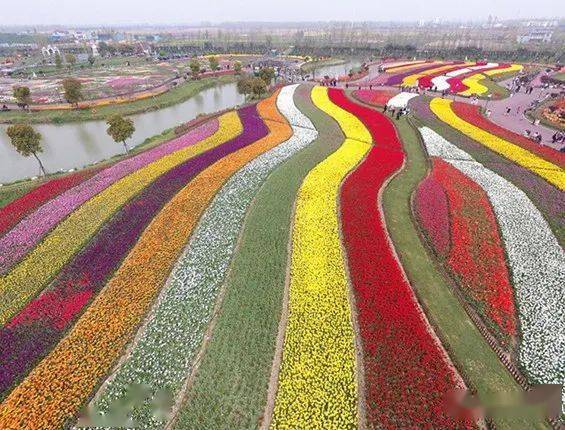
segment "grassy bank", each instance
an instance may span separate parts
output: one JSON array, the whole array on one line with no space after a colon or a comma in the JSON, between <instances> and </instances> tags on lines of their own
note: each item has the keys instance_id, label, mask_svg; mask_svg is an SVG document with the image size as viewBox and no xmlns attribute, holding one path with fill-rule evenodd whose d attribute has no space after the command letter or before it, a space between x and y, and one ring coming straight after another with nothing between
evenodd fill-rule
<instances>
[{"instance_id":1,"label":"grassy bank","mask_svg":"<svg viewBox=\"0 0 565 430\"><path fill-rule=\"evenodd\" d=\"M102 120L113 114L129 115L156 110L174 105L182 102L194 96L204 90L219 84L233 83L237 80L236 76L229 75L227 76L205 78L195 81L190 81L177 86L166 92L155 97L135 101L128 103L110 105L87 109L73 110L41 111L28 113L20 110L15 110L7 112L0 112L0 123L15 123L19 122L34 123L61 123L77 121Z\"/></svg>"},{"instance_id":2,"label":"grassy bank","mask_svg":"<svg viewBox=\"0 0 565 430\"><path fill-rule=\"evenodd\" d=\"M477 392L482 401L494 399L496 395L505 393L509 395L519 393L521 389L490 347L470 319L449 285L438 269L419 238L418 232L412 219L410 199L414 189L427 173L428 165L417 131L405 117L396 122L407 156L406 166L388 185L383 195L383 203L387 226L393 242L408 277L429 319L457 367L467 381ZM494 421L498 429L538 429L547 428L536 414L525 407L520 412L514 411L512 417L497 416Z\"/></svg>"}]
</instances>

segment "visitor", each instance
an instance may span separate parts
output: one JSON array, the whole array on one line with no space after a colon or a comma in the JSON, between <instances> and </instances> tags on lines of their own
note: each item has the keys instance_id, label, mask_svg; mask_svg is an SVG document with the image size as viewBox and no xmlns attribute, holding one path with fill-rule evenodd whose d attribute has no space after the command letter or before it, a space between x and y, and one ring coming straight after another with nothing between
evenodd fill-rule
<instances>
[{"instance_id":1,"label":"visitor","mask_svg":"<svg viewBox=\"0 0 565 430\"><path fill-rule=\"evenodd\" d=\"M372 90L372 84L369 85L369 90Z\"/></svg>"},{"instance_id":2,"label":"visitor","mask_svg":"<svg viewBox=\"0 0 565 430\"><path fill-rule=\"evenodd\" d=\"M485 115L488 119L489 118L492 112L490 112L492 111L488 109L485 111Z\"/></svg>"},{"instance_id":3,"label":"visitor","mask_svg":"<svg viewBox=\"0 0 565 430\"><path fill-rule=\"evenodd\" d=\"M506 110L505 116L506 115L508 116L509 115L511 111L511 107L507 107Z\"/></svg>"},{"instance_id":4,"label":"visitor","mask_svg":"<svg viewBox=\"0 0 565 430\"><path fill-rule=\"evenodd\" d=\"M386 113L388 108L387 104L385 104L383 108L383 113Z\"/></svg>"},{"instance_id":5,"label":"visitor","mask_svg":"<svg viewBox=\"0 0 565 430\"><path fill-rule=\"evenodd\" d=\"M394 119L398 120L399 120L399 119L402 114L402 109L399 109L396 114L396 118Z\"/></svg>"},{"instance_id":6,"label":"visitor","mask_svg":"<svg viewBox=\"0 0 565 430\"><path fill-rule=\"evenodd\" d=\"M392 107L390 111L391 113L391 117L394 117L395 113L395 107Z\"/></svg>"}]
</instances>

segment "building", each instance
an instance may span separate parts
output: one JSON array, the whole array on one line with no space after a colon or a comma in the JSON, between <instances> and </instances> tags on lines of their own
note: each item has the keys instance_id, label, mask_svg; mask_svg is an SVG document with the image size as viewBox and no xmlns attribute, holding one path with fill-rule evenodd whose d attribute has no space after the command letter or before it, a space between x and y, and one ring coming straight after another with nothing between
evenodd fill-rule
<instances>
[{"instance_id":1,"label":"building","mask_svg":"<svg viewBox=\"0 0 565 430\"><path fill-rule=\"evenodd\" d=\"M527 33L517 36L517 42L521 44L528 43L550 43L553 35L553 31L546 29L535 29L531 30Z\"/></svg>"}]
</instances>

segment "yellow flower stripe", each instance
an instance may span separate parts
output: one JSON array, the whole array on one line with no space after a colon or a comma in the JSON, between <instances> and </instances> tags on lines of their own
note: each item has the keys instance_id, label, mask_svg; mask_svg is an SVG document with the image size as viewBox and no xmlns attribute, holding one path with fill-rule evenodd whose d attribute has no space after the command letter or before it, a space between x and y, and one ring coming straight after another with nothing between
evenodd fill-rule
<instances>
[{"instance_id":1,"label":"yellow flower stripe","mask_svg":"<svg viewBox=\"0 0 565 430\"><path fill-rule=\"evenodd\" d=\"M463 91L459 92L459 95L468 96L475 95L481 95L488 92L488 88L484 85L479 82L487 78L484 73L478 73L462 80L462 83L468 87L468 89Z\"/></svg>"},{"instance_id":2,"label":"yellow flower stripe","mask_svg":"<svg viewBox=\"0 0 565 430\"><path fill-rule=\"evenodd\" d=\"M434 98L430 103L430 107L434 114L442 121L499 154L521 166L535 173L553 185L562 190L565 189L565 170L554 164L541 158L527 150L506 140L492 134L463 120L454 113L451 107L452 100L438 98Z\"/></svg>"},{"instance_id":3,"label":"yellow flower stripe","mask_svg":"<svg viewBox=\"0 0 565 430\"><path fill-rule=\"evenodd\" d=\"M487 76L493 76L499 74L512 72L516 71L517 72L522 70L524 66L517 64L513 64L508 67L499 69L495 69L476 74L462 80L463 84L469 87L468 89L459 93L461 95L465 96L469 96L475 94L480 95L484 94L488 92L488 88L484 85L479 82L487 78Z\"/></svg>"},{"instance_id":4,"label":"yellow flower stripe","mask_svg":"<svg viewBox=\"0 0 565 430\"><path fill-rule=\"evenodd\" d=\"M161 175L190 158L202 153L240 134L243 128L237 112L229 112L219 118L219 129L215 134L197 143L170 154L121 179L85 203L72 213L51 231L40 244L9 272L0 279L0 325L5 324L8 319L16 313L56 275L75 253L79 251L104 223L123 205Z\"/></svg>"},{"instance_id":5,"label":"yellow flower stripe","mask_svg":"<svg viewBox=\"0 0 565 430\"><path fill-rule=\"evenodd\" d=\"M488 71L485 71L484 74L488 76L493 76L499 74L507 73L512 72L520 72L523 68L523 66L519 64L513 64L506 68L496 69Z\"/></svg>"},{"instance_id":6,"label":"yellow flower stripe","mask_svg":"<svg viewBox=\"0 0 565 430\"><path fill-rule=\"evenodd\" d=\"M0 406L0 429L21 429L31 422L36 429L60 428L64 422L74 416L118 358L165 282L174 264L201 215L221 186L240 168L259 155L286 140L293 134L286 120L276 109L275 101L278 93L258 105L258 110L269 129L269 135L223 158L199 174L171 200L151 222L114 276L95 299L68 334L46 358L40 362L22 383L15 388Z\"/></svg>"},{"instance_id":7,"label":"yellow flower stripe","mask_svg":"<svg viewBox=\"0 0 565 430\"><path fill-rule=\"evenodd\" d=\"M439 61L434 61L432 62L425 62L410 64L408 65L395 67L388 69L385 70L386 73L396 73L406 71L411 69L414 68L422 67L426 65L440 64L443 62Z\"/></svg>"},{"instance_id":8,"label":"yellow flower stripe","mask_svg":"<svg viewBox=\"0 0 565 430\"><path fill-rule=\"evenodd\" d=\"M344 256L340 245L337 201L340 185L347 173L359 163L370 148L371 137L368 131L356 117L338 107L331 102L324 87L315 87L311 93L315 105L336 119L347 137L339 149L318 165L307 175L298 193L292 241L291 271L288 324L286 330L281 368L272 424L273 428L343 429L357 427L357 394L355 364L354 339L348 296L348 284L344 264Z\"/></svg>"},{"instance_id":9,"label":"yellow flower stripe","mask_svg":"<svg viewBox=\"0 0 565 430\"><path fill-rule=\"evenodd\" d=\"M428 75L435 73L444 72L442 71L448 70L456 66L460 66L462 68L467 67L475 63L471 62L466 62L468 63L455 64L451 64L442 66L419 73L408 76L403 79L402 85L411 86L416 86L419 78Z\"/></svg>"}]
</instances>

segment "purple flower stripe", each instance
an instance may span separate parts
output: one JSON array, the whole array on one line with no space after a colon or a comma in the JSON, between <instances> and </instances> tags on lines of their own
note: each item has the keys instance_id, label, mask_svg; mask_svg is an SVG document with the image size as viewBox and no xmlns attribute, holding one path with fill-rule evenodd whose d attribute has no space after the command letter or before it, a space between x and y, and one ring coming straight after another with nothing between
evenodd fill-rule
<instances>
[{"instance_id":1,"label":"purple flower stripe","mask_svg":"<svg viewBox=\"0 0 565 430\"><path fill-rule=\"evenodd\" d=\"M79 206L121 178L153 162L166 155L193 144L213 134L218 130L219 124L217 120L213 120L176 139L145 152L117 163L103 170L94 176L46 203L22 220L10 231L0 238L0 274L4 274L17 263L53 228Z\"/></svg>"},{"instance_id":2,"label":"purple flower stripe","mask_svg":"<svg viewBox=\"0 0 565 430\"><path fill-rule=\"evenodd\" d=\"M408 70L404 72L396 74L392 76L386 81L386 85L400 85L405 78L411 75L424 72L428 70L450 64L452 63L447 63L439 64L435 64L428 64L419 68Z\"/></svg>"},{"instance_id":3,"label":"purple flower stripe","mask_svg":"<svg viewBox=\"0 0 565 430\"><path fill-rule=\"evenodd\" d=\"M268 131L265 124L258 115L255 105L240 109L240 117L244 128L242 134L227 142L183 163L167 172L146 188L135 198L126 204L95 236L90 242L60 273L50 288L30 303L0 331L0 346L11 345L0 350L0 399L8 394L8 390L24 377L37 361L46 355L62 337L88 304L91 297L97 294L139 238L145 228L164 205L197 174L221 158L250 144L265 136Z\"/></svg>"},{"instance_id":4,"label":"purple flower stripe","mask_svg":"<svg viewBox=\"0 0 565 430\"><path fill-rule=\"evenodd\" d=\"M417 190L416 194L415 205L416 211L419 221L431 242L436 252L440 255L444 257L448 256L450 241L449 218L448 200L444 190L440 183L433 176L429 176L422 181Z\"/></svg>"}]
</instances>

